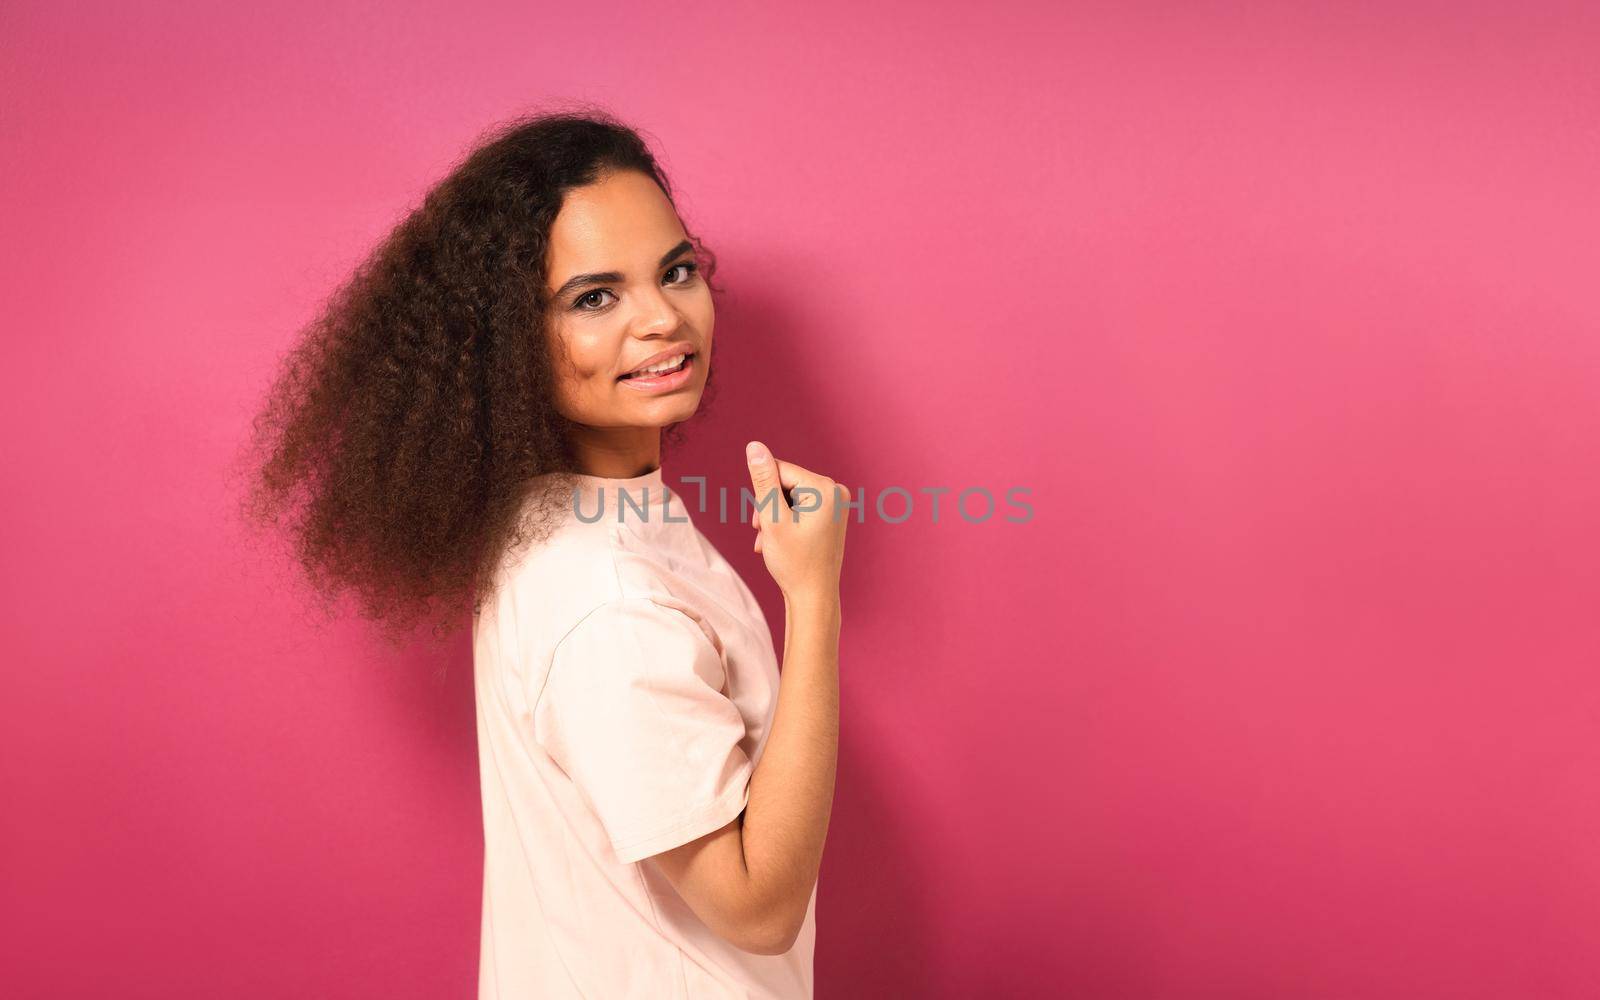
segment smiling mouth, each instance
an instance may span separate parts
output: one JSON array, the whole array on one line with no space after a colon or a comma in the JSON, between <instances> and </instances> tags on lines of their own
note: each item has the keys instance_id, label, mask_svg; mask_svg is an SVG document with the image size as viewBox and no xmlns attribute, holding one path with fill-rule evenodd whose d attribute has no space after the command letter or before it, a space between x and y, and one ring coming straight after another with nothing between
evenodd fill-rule
<instances>
[{"instance_id":1,"label":"smiling mouth","mask_svg":"<svg viewBox=\"0 0 1600 1000\"><path fill-rule=\"evenodd\" d=\"M642 371L630 373L619 377L619 381L634 379L645 379L658 378L681 371L697 355L693 352L687 352L677 364L670 368L661 370Z\"/></svg>"}]
</instances>

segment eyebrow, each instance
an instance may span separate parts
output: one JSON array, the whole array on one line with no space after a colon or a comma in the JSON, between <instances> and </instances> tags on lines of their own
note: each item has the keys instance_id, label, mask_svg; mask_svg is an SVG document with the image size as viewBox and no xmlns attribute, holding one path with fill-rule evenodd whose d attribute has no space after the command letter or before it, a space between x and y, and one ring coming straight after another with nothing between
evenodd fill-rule
<instances>
[{"instance_id":1,"label":"eyebrow","mask_svg":"<svg viewBox=\"0 0 1600 1000\"><path fill-rule=\"evenodd\" d=\"M560 286L553 295L553 298L560 299L580 287L592 284L623 282L624 277L621 273L612 271L577 275L569 279ZM663 255L658 263L658 267L663 267L673 259L692 248L692 243L686 238Z\"/></svg>"}]
</instances>

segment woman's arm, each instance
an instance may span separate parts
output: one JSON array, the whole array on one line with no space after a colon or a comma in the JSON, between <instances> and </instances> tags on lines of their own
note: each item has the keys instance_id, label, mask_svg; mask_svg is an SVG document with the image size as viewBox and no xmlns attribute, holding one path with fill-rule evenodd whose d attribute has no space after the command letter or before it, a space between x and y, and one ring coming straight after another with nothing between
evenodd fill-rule
<instances>
[{"instance_id":1,"label":"woman's arm","mask_svg":"<svg viewBox=\"0 0 1600 1000\"><path fill-rule=\"evenodd\" d=\"M774 523L758 517L758 547L785 597L786 623L783 669L772 729L751 780L750 797L744 813L721 829L653 858L696 914L714 931L744 950L772 956L790 950L800 930L818 877L831 810L836 774L839 704L838 644L841 621L839 582L846 518L835 509L842 487L790 463L776 463L763 449L761 458L752 457L751 470L758 501L781 480L783 487L812 486L823 496L820 509L802 513L797 522L778 491L779 517Z\"/></svg>"},{"instance_id":2,"label":"woman's arm","mask_svg":"<svg viewBox=\"0 0 1600 1000\"><path fill-rule=\"evenodd\" d=\"M819 873L835 787L839 717L838 643L841 617L839 598L836 592L785 597L786 621L783 676L772 731L752 779L749 805L743 817L743 849L749 878L766 902L767 936L776 936L779 953L789 950L800 930Z\"/></svg>"}]
</instances>

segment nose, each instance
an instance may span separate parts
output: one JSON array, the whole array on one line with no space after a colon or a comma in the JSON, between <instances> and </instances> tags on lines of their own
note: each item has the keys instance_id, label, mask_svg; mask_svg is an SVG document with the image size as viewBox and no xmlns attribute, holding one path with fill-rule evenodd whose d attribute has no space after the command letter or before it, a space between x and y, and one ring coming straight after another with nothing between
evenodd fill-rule
<instances>
[{"instance_id":1,"label":"nose","mask_svg":"<svg viewBox=\"0 0 1600 1000\"><path fill-rule=\"evenodd\" d=\"M642 298L639 313L635 318L634 329L635 335L643 339L652 339L668 337L676 332L682 324L682 319L678 311L663 293L658 289L653 294Z\"/></svg>"}]
</instances>

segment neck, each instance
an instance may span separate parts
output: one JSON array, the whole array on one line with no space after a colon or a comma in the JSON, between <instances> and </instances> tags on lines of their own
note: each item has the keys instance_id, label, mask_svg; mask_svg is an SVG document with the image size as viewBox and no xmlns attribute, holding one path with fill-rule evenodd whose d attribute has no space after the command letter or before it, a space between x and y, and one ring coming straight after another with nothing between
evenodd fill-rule
<instances>
[{"instance_id":1,"label":"neck","mask_svg":"<svg viewBox=\"0 0 1600 1000\"><path fill-rule=\"evenodd\" d=\"M572 448L578 471L584 474L603 478L630 479L657 469L660 465L660 427L591 427L574 424L571 428Z\"/></svg>"}]
</instances>

